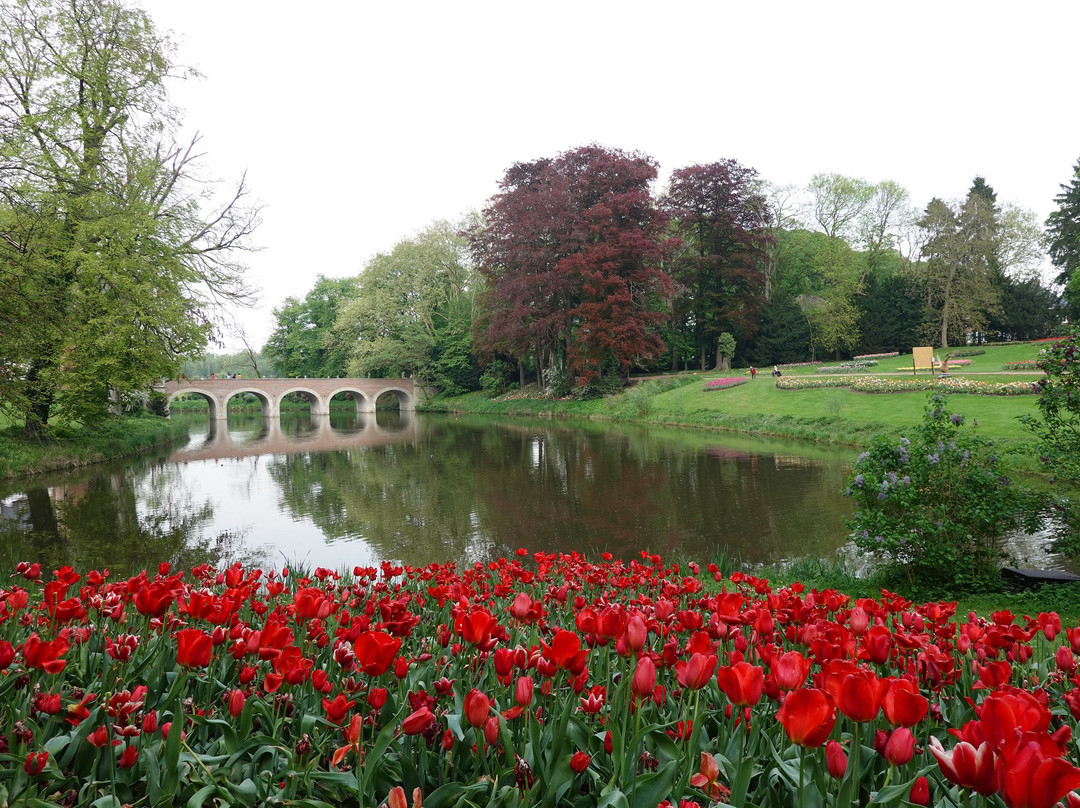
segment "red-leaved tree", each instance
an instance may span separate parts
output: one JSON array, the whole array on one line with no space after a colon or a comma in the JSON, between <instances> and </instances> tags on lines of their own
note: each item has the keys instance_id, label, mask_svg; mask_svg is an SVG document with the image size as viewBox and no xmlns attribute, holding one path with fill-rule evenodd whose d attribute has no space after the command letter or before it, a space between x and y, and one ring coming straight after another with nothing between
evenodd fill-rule
<instances>
[{"instance_id":1,"label":"red-leaved tree","mask_svg":"<svg viewBox=\"0 0 1080 808\"><path fill-rule=\"evenodd\" d=\"M763 301L765 248L773 237L768 232L768 205L760 191L756 170L728 160L678 169L674 172L664 205L675 224L682 246L670 270L679 290L673 309L673 332L691 336L698 350L700 366L704 371L707 352L717 351L716 363L719 367L718 339L725 330L742 339L753 335Z\"/></svg>"},{"instance_id":2,"label":"red-leaved tree","mask_svg":"<svg viewBox=\"0 0 1080 808\"><path fill-rule=\"evenodd\" d=\"M617 372L625 377L632 365L652 360L665 349L656 329L663 320L671 282L660 266L665 218L654 203L649 189L658 172L651 158L593 145L571 150L554 158L516 164L508 170L484 214L484 224L471 234L474 253L486 283L476 337L481 352L507 355L521 362L534 359L540 377L546 369L565 370L580 388L604 373Z\"/></svg>"}]
</instances>

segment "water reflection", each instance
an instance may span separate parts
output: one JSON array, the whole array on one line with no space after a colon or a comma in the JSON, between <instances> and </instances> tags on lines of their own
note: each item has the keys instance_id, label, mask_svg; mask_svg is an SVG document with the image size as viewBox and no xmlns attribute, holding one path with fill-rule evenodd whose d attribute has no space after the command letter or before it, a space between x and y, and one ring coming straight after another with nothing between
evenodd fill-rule
<instances>
[{"instance_id":1,"label":"water reflection","mask_svg":"<svg viewBox=\"0 0 1080 808\"><path fill-rule=\"evenodd\" d=\"M417 565L450 559L466 563L508 554L517 548L634 557L641 550L708 561L722 549L748 562L767 562L798 555L826 555L844 542L843 520L851 504L838 495L847 472L848 450L802 448L695 431L557 422L421 416L383 412L263 420L258 414L230 418L226 428L205 418L191 420L189 441L170 455L46 480L0 492L0 562L35 559L52 568L66 564L131 572L167 559L179 565L245 563L342 567L394 559Z\"/></svg>"}]
</instances>

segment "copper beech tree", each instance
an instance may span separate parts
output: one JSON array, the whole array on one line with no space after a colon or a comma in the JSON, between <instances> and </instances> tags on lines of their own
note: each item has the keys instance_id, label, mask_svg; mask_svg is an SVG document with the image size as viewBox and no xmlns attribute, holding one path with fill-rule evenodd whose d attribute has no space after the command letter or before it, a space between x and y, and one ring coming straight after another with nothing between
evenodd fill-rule
<instances>
[{"instance_id":1,"label":"copper beech tree","mask_svg":"<svg viewBox=\"0 0 1080 808\"><path fill-rule=\"evenodd\" d=\"M655 359L665 348L657 330L664 319L672 283L661 267L666 218L655 205L649 189L657 174L656 162L642 155L591 145L564 152L556 157L515 164L506 173L484 216L484 224L471 232L471 245L486 286L482 296L483 314L477 324L477 346L482 353L507 355L519 363L535 362L538 377L554 388L586 388L604 374L626 376L633 365Z\"/></svg>"}]
</instances>

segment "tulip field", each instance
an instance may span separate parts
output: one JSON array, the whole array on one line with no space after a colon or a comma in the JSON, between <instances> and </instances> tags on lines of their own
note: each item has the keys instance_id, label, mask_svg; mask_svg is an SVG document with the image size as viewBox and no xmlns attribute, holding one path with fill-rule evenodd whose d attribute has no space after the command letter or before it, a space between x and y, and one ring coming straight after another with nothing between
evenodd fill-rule
<instances>
[{"instance_id":1,"label":"tulip field","mask_svg":"<svg viewBox=\"0 0 1080 808\"><path fill-rule=\"evenodd\" d=\"M22 562L0 581L0 806L213 806L335 808L342 806L627 806L687 808L725 803L750 806L1080 806L1075 725L1080 713L1080 626L1064 625L1055 613L956 615L954 603L913 603L894 593L856 601L839 592L772 586L765 579L643 555L631 562L519 551L513 558L459 568L453 564L325 570L159 569L128 578Z\"/></svg>"}]
</instances>

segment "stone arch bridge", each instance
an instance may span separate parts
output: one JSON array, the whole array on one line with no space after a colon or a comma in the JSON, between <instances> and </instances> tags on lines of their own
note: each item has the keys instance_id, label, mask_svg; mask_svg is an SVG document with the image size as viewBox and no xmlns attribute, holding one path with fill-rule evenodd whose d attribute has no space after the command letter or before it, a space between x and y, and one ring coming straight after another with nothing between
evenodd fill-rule
<instances>
[{"instance_id":1,"label":"stone arch bridge","mask_svg":"<svg viewBox=\"0 0 1080 808\"><path fill-rule=\"evenodd\" d=\"M343 394L355 401L357 414L375 412L377 399L387 394L394 396L401 411L415 411L416 391L414 379L332 378L240 378L236 379L193 379L171 380L160 383L155 389L165 394L170 404L178 395L197 394L208 400L211 420L226 420L228 402L234 396L247 393L255 396L261 402L263 418L275 418L280 416L281 399L290 394L297 394L309 401L312 416L328 415L331 398Z\"/></svg>"}]
</instances>

